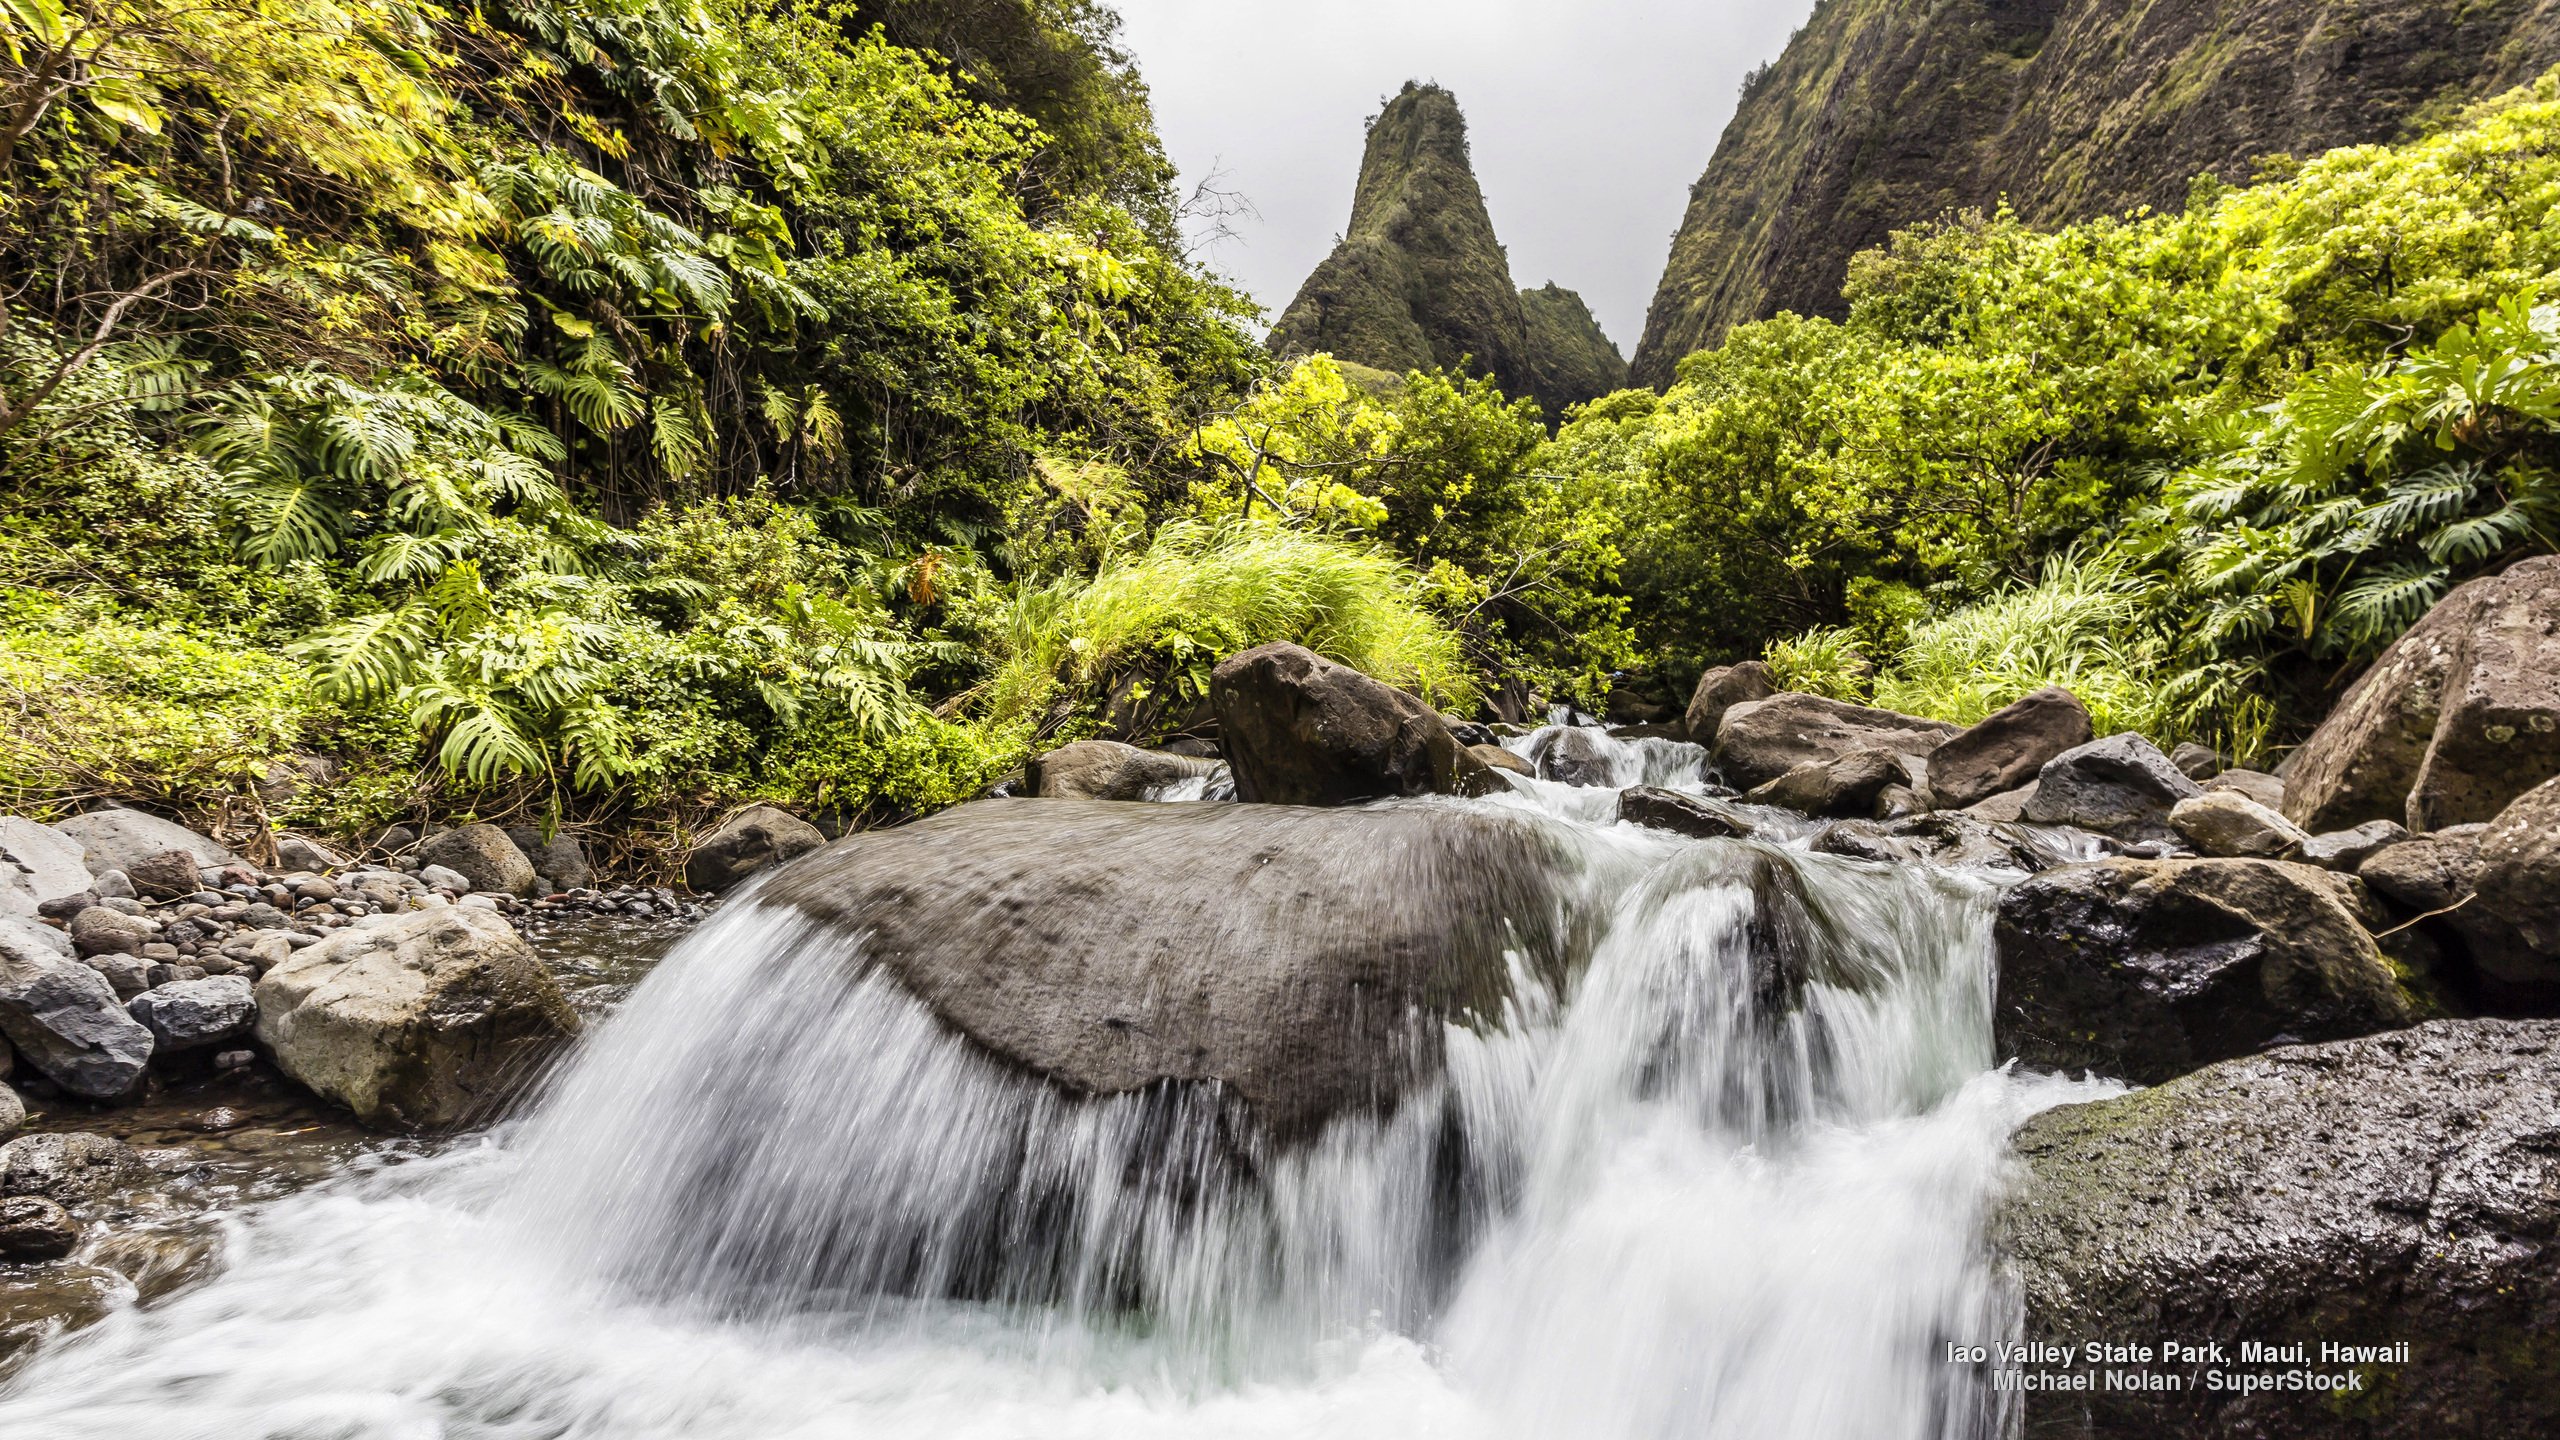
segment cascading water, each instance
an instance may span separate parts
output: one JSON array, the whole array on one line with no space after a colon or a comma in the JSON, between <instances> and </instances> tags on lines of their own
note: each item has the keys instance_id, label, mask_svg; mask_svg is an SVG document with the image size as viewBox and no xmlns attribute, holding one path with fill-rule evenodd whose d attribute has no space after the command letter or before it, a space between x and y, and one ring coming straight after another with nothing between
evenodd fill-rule
<instances>
[{"instance_id":1,"label":"cascading water","mask_svg":"<svg viewBox=\"0 0 2560 1440\"><path fill-rule=\"evenodd\" d=\"M851 937L830 921L749 894L693 935L588 1042L524 1122L429 1158L379 1162L331 1187L237 1217L223 1272L197 1289L59 1341L0 1392L0 1431L66 1440L129 1436L765 1440L781 1437L1837 1437L1854 1440L1998 1434L2003 1419L1941 1355L1944 1340L2005 1338L2011 1328L1982 1236L2012 1126L2036 1108L2096 1091L1990 1070L1990 881L1945 870L1847 861L1750 841L1693 842L1597 822L1596 790L1539 782L1473 805L1529 815L1571 862L1563 894L1597 938L1564 982L1518 954L1507 1013L1449 1027L1438 1072L1386 1112L1345 1114L1302 1143L1260 1141L1197 1085L1088 1099L1022 1073L960 1036L881 970L847 981Z\"/></svg>"}]
</instances>

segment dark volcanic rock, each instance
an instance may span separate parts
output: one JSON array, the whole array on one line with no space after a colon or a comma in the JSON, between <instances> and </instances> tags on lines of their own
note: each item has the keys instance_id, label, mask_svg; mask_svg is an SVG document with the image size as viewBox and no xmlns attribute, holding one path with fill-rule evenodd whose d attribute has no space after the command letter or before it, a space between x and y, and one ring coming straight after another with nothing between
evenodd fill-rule
<instances>
[{"instance_id":1,"label":"dark volcanic rock","mask_svg":"<svg viewBox=\"0 0 2560 1440\"><path fill-rule=\"evenodd\" d=\"M2125 732L2077 747L2048 762L2039 773L2035 795L2025 806L2022 817L2031 823L2073 825L2133 842L2174 840L2175 836L2167 821L2176 804L2204 792L2143 737Z\"/></svg>"},{"instance_id":2,"label":"dark volcanic rock","mask_svg":"<svg viewBox=\"0 0 2560 1440\"><path fill-rule=\"evenodd\" d=\"M246 1037L255 1026L256 1010L251 981L246 976L228 975L170 982L136 996L128 1002L128 1012L154 1035L156 1054L168 1054L205 1048Z\"/></svg>"},{"instance_id":3,"label":"dark volcanic rock","mask_svg":"<svg viewBox=\"0 0 2560 1440\"><path fill-rule=\"evenodd\" d=\"M1735 705L1768 699L1777 694L1767 666L1757 660L1709 670L1700 677L1683 716L1687 740L1711 748L1725 713Z\"/></svg>"},{"instance_id":4,"label":"dark volcanic rock","mask_svg":"<svg viewBox=\"0 0 2560 1440\"><path fill-rule=\"evenodd\" d=\"M1660 788L1638 786L1622 791L1619 798L1619 819L1626 822L1698 838L1732 838L1751 834L1751 826L1721 807L1700 798Z\"/></svg>"},{"instance_id":5,"label":"dark volcanic rock","mask_svg":"<svg viewBox=\"0 0 2560 1440\"><path fill-rule=\"evenodd\" d=\"M2517 800L2480 836L2472 900L2455 917L2470 943L2475 963L2493 984L2512 992L2560 993L2560 779L2552 779Z\"/></svg>"},{"instance_id":6,"label":"dark volcanic rock","mask_svg":"<svg viewBox=\"0 0 2560 1440\"><path fill-rule=\"evenodd\" d=\"M1502 783L1458 742L1440 715L1411 695L1297 645L1276 643L1245 651L1220 663L1213 672L1211 693L1240 801L1313 806L1335 806L1397 796L1482 793Z\"/></svg>"},{"instance_id":7,"label":"dark volcanic rock","mask_svg":"<svg viewBox=\"0 0 2560 1440\"><path fill-rule=\"evenodd\" d=\"M1750 803L1791 809L1810 816L1835 818L1872 815L1886 787L1907 784L1909 777L1900 754L1888 749L1860 748L1832 758L1805 762L1743 797Z\"/></svg>"},{"instance_id":8,"label":"dark volcanic rock","mask_svg":"<svg viewBox=\"0 0 2560 1440\"><path fill-rule=\"evenodd\" d=\"M58 1202L33 1195L0 1199L0 1261L40 1261L60 1258L71 1253L77 1246L81 1226Z\"/></svg>"},{"instance_id":9,"label":"dark volcanic rock","mask_svg":"<svg viewBox=\"0 0 2560 1440\"><path fill-rule=\"evenodd\" d=\"M1561 840L1534 818L1417 806L1349 810L1264 805L1140 806L1065 800L1036 803L978 801L895 830L850 836L774 879L761 899L798 908L840 929L848 959L881 966L984 1050L1080 1092L1119 1095L1170 1082L1218 1082L1277 1133L1303 1137L1339 1112L1381 1109L1437 1069L1448 1020L1497 1015L1512 993L1505 948L1518 949L1536 971L1562 976L1582 942L1560 931Z\"/></svg>"},{"instance_id":10,"label":"dark volcanic rock","mask_svg":"<svg viewBox=\"0 0 2560 1440\"><path fill-rule=\"evenodd\" d=\"M2460 586L2438 603L2362 676L2292 759L2286 774L2285 812L2308 831L2340 829L2377 818L2399 821L2420 832L2493 819L2519 795L2560 772L2560 556L2543 556Z\"/></svg>"},{"instance_id":11,"label":"dark volcanic rock","mask_svg":"<svg viewBox=\"0 0 2560 1440\"><path fill-rule=\"evenodd\" d=\"M520 896L531 892L537 874L531 861L503 829L489 823L473 823L442 831L425 839L418 847L418 857L423 865L440 865L465 877L474 892Z\"/></svg>"},{"instance_id":12,"label":"dark volcanic rock","mask_svg":"<svg viewBox=\"0 0 2560 1440\"><path fill-rule=\"evenodd\" d=\"M1114 741L1090 740L1073 743L1034 758L1027 767L1026 786L1035 797L1139 801L1161 786L1206 776L1218 768L1214 761L1148 750Z\"/></svg>"},{"instance_id":13,"label":"dark volcanic rock","mask_svg":"<svg viewBox=\"0 0 2560 1440\"><path fill-rule=\"evenodd\" d=\"M2461 833L2439 833L2416 837L2378 849L2358 869L2359 878L2374 892L2416 911L2443 911L2470 893L2480 868L2478 830L2467 830Z\"/></svg>"},{"instance_id":14,"label":"dark volcanic rock","mask_svg":"<svg viewBox=\"0 0 2560 1440\"><path fill-rule=\"evenodd\" d=\"M2329 832L2312 836L2303 843L2302 857L2305 861L2345 873L2354 873L2370 858L2384 849L2407 840L2409 836L2404 826L2392 821L2371 821L2348 830Z\"/></svg>"},{"instance_id":15,"label":"dark volcanic rock","mask_svg":"<svg viewBox=\"0 0 2560 1440\"><path fill-rule=\"evenodd\" d=\"M2220 1343L2233 1359L2241 1342L2308 1345L2309 1365L2215 1367L2249 1374L2296 1368L2363 1375L2365 1390L2336 1397L2278 1390L2245 1397L2205 1388L2028 1396L2025 1433L2034 1440L2157 1440L2161 1437L2255 1436L2270 1440L2431 1440L2445 1436L2520 1437L2560 1434L2560 1022L2462 1020L2233 1060L2119 1099L2049 1111L2022 1126L2014 1141L2025 1175L1995 1226L2024 1297L2028 1340ZM2410 1345L2408 1364L2319 1363L2321 1344Z\"/></svg>"},{"instance_id":16,"label":"dark volcanic rock","mask_svg":"<svg viewBox=\"0 0 2560 1440\"><path fill-rule=\"evenodd\" d=\"M694 890L709 893L723 892L761 870L811 852L825 843L825 836L811 824L771 805L756 805L730 819L697 844L686 860L686 884Z\"/></svg>"},{"instance_id":17,"label":"dark volcanic rock","mask_svg":"<svg viewBox=\"0 0 2560 1440\"><path fill-rule=\"evenodd\" d=\"M1923 760L1957 731L1956 726L1791 691L1765 700L1736 704L1726 710L1716 728L1713 758L1728 783L1747 790L1770 782L1805 762L1833 759L1858 749L1880 748Z\"/></svg>"},{"instance_id":18,"label":"dark volcanic rock","mask_svg":"<svg viewBox=\"0 0 2560 1440\"><path fill-rule=\"evenodd\" d=\"M27 1135L0 1147L0 1196L40 1196L63 1204L96 1198L117 1186L141 1168L139 1158L131 1148L110 1137L82 1132Z\"/></svg>"},{"instance_id":19,"label":"dark volcanic rock","mask_svg":"<svg viewBox=\"0 0 2560 1440\"><path fill-rule=\"evenodd\" d=\"M1616 771L1607 749L1608 740L1602 731L1588 727L1568 727L1553 732L1538 753L1537 766L1540 777L1554 782L1582 787L1604 787L1613 784Z\"/></svg>"},{"instance_id":20,"label":"dark volcanic rock","mask_svg":"<svg viewBox=\"0 0 2560 1440\"><path fill-rule=\"evenodd\" d=\"M2112 860L2059 867L2032 878L2002 897L1996 925L1999 976L1994 1028L1998 1053L2039 1068L2097 1073L2148 1084L2280 1042L2345 1038L2410 1024L2415 1006L2362 924L2353 881L2310 866L2258 860Z\"/></svg>"},{"instance_id":21,"label":"dark volcanic rock","mask_svg":"<svg viewBox=\"0 0 2560 1440\"><path fill-rule=\"evenodd\" d=\"M2094 731L2087 709L2071 691L2060 687L2043 687L1973 725L1931 753L1926 774L1931 797L1939 809L1961 809L2034 782L2047 762L2091 740Z\"/></svg>"},{"instance_id":22,"label":"dark volcanic rock","mask_svg":"<svg viewBox=\"0 0 2560 1440\"><path fill-rule=\"evenodd\" d=\"M92 1100L116 1100L131 1094L142 1082L154 1044L150 1033L127 1013L107 979L92 967L51 949L45 937L0 935L0 1032L25 1062L73 1095Z\"/></svg>"}]
</instances>

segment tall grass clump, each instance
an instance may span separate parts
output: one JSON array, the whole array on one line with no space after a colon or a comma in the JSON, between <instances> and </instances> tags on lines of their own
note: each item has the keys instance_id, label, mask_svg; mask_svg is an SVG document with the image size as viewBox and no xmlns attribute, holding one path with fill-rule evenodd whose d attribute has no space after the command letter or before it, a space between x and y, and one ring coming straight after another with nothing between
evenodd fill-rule
<instances>
[{"instance_id":1,"label":"tall grass clump","mask_svg":"<svg viewBox=\"0 0 2560 1440\"><path fill-rule=\"evenodd\" d=\"M998 721L1038 712L1064 690L1085 696L1133 677L1191 700L1205 694L1209 673L1218 661L1238 651L1274 641L1291 641L1445 707L1469 703L1477 691L1458 634L1425 606L1416 574L1388 551L1301 529L1258 523L1207 524L1187 521L1165 525L1145 550L1110 558L1091 578L1069 577L1021 593L1004 620L1006 659L990 686L989 709Z\"/></svg>"}]
</instances>

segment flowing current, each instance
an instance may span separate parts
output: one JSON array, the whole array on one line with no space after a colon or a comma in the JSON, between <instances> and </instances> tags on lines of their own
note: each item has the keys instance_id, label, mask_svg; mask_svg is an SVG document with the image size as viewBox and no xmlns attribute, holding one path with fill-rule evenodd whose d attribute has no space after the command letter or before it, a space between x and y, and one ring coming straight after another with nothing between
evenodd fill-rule
<instances>
[{"instance_id":1,"label":"flowing current","mask_svg":"<svg viewBox=\"0 0 2560 1440\"><path fill-rule=\"evenodd\" d=\"M999 1066L877 970L848 984L850 938L792 908L743 897L690 937L581 1048L523 1120L421 1159L388 1154L332 1185L235 1216L219 1273L187 1292L56 1341L0 1392L0 1433L61 1439L754 1440L1136 1437L1589 1437L1593 1439L1996 1436L2006 1420L1942 1354L1946 1342L2010 1339L2016 1323L1983 1237L2015 1123L2096 1089L1992 1069L1991 877L1823 857L1784 842L1690 841L1612 823L1615 784L1703 784L1670 750L1599 740L1611 785L1519 781L1516 795L1460 803L1530 813L1572 857L1569 903L1595 938L1579 971L1556 981L1521 961L1506 1014L1449 1028L1441 1073L1386 1114L1338 1118L1306 1144L1239 1147L1191 1090L1084 1099ZM1773 946L1801 980L1781 1005L1769 993ZM1765 913L1781 890L1808 921L1785 927Z\"/></svg>"}]
</instances>

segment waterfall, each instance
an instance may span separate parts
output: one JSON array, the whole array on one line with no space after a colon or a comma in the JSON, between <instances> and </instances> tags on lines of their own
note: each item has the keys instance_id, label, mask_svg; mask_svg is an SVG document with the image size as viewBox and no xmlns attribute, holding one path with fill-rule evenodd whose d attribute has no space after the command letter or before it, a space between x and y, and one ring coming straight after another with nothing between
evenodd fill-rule
<instances>
[{"instance_id":1,"label":"waterfall","mask_svg":"<svg viewBox=\"0 0 2560 1440\"><path fill-rule=\"evenodd\" d=\"M1580 972L1561 979L1517 956L1508 1011L1449 1027L1439 1072L1386 1113L1344 1115L1303 1144L1262 1139L1208 1086L1086 1097L1006 1065L955 1033L826 921L750 892L688 938L588 1041L521 1122L431 1155L396 1150L339 1183L237 1216L220 1273L189 1292L58 1341L0 1392L0 1430L72 1440L126 1436L742 1440L850 1436L1590 1437L1594 1440L1965 1437L1999 1434L2005 1420L1940 1353L1948 1340L2008 1339L2014 1326L1983 1237L2012 1126L2039 1107L2098 1091L1991 1069L1991 878L1819 856L1783 843L1683 840L1606 823L1595 804L1614 790L1524 781L1512 796L1463 803L1528 813L1563 838L1579 868L1568 894L1597 937ZM1694 758L1636 754L1622 783L1704 784Z\"/></svg>"}]
</instances>

